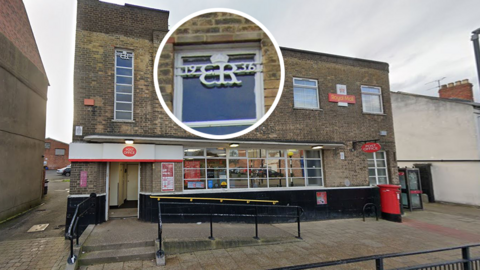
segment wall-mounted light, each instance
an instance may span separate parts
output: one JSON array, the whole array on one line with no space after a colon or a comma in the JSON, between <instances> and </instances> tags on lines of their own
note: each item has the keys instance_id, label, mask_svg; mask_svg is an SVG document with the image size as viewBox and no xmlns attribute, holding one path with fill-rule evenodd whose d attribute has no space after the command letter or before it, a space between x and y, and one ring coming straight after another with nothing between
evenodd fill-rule
<instances>
[{"instance_id":1,"label":"wall-mounted light","mask_svg":"<svg viewBox=\"0 0 480 270\"><path fill-rule=\"evenodd\" d=\"M125 144L131 144L129 145L134 144L134 140L128 139L126 141L125 139Z\"/></svg>"},{"instance_id":2,"label":"wall-mounted light","mask_svg":"<svg viewBox=\"0 0 480 270\"><path fill-rule=\"evenodd\" d=\"M324 147L321 145L316 145L311 147L313 149L321 149Z\"/></svg>"},{"instance_id":3,"label":"wall-mounted light","mask_svg":"<svg viewBox=\"0 0 480 270\"><path fill-rule=\"evenodd\" d=\"M233 148L237 147L240 145L237 143L231 143L229 146Z\"/></svg>"}]
</instances>

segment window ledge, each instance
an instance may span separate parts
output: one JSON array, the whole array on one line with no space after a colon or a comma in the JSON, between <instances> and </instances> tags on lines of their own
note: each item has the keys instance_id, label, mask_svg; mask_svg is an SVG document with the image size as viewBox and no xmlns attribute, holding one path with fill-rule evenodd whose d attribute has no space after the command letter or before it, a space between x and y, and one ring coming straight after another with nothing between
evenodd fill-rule
<instances>
[{"instance_id":1,"label":"window ledge","mask_svg":"<svg viewBox=\"0 0 480 270\"><path fill-rule=\"evenodd\" d=\"M363 112L363 114L368 115L376 115L381 116L385 116L388 114L382 113L375 113Z\"/></svg>"},{"instance_id":2,"label":"window ledge","mask_svg":"<svg viewBox=\"0 0 480 270\"><path fill-rule=\"evenodd\" d=\"M119 120L113 119L112 122L116 122L131 123L135 123L135 121L133 120Z\"/></svg>"},{"instance_id":3,"label":"window ledge","mask_svg":"<svg viewBox=\"0 0 480 270\"><path fill-rule=\"evenodd\" d=\"M307 108L293 107L294 110L303 110L318 111L323 111L323 109L317 108Z\"/></svg>"}]
</instances>

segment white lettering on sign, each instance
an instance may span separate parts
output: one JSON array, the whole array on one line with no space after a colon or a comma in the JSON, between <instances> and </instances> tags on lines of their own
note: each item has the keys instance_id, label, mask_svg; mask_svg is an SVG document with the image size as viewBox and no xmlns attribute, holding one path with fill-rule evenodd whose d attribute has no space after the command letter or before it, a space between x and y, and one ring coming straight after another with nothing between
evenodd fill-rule
<instances>
[{"instance_id":1,"label":"white lettering on sign","mask_svg":"<svg viewBox=\"0 0 480 270\"><path fill-rule=\"evenodd\" d=\"M185 65L177 67L177 76L185 77L194 76L198 76L202 84L210 87L224 85L228 86L235 85L241 85L242 81L236 78L236 74L249 74L259 72L261 71L260 64L252 62L242 62L228 63L229 57L225 54L216 54L211 56L211 64Z\"/></svg>"},{"instance_id":2,"label":"white lettering on sign","mask_svg":"<svg viewBox=\"0 0 480 270\"><path fill-rule=\"evenodd\" d=\"M117 51L116 54L118 56L122 59L128 60L129 59L133 57L133 52L123 51Z\"/></svg>"}]
</instances>

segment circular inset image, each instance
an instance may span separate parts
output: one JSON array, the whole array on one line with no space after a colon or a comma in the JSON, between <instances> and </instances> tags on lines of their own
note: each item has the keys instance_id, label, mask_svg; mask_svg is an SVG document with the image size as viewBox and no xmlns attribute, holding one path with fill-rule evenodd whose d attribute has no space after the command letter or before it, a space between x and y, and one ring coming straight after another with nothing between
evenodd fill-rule
<instances>
[{"instance_id":1,"label":"circular inset image","mask_svg":"<svg viewBox=\"0 0 480 270\"><path fill-rule=\"evenodd\" d=\"M156 91L163 108L176 123L189 132L201 137L213 139L229 139L248 133L265 121L274 109L280 98L284 80L284 64L279 46L266 28L253 18L243 13L228 9L209 9L192 14L181 21L164 37L157 52L154 65L154 81Z\"/></svg>"}]
</instances>

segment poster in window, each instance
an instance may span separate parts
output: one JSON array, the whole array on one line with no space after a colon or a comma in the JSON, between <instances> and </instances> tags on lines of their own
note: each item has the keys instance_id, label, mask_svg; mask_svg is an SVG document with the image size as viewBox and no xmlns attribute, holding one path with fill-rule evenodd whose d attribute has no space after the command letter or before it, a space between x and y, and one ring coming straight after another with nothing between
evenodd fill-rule
<instances>
[{"instance_id":1,"label":"poster in window","mask_svg":"<svg viewBox=\"0 0 480 270\"><path fill-rule=\"evenodd\" d=\"M184 168L190 170L185 170L185 173L184 178L187 179L198 179L202 178L201 175L201 171L200 167L201 165L201 161L185 161L184 164Z\"/></svg>"},{"instance_id":2,"label":"poster in window","mask_svg":"<svg viewBox=\"0 0 480 270\"><path fill-rule=\"evenodd\" d=\"M316 192L316 197L317 205L326 205L327 203L327 192Z\"/></svg>"},{"instance_id":3,"label":"poster in window","mask_svg":"<svg viewBox=\"0 0 480 270\"><path fill-rule=\"evenodd\" d=\"M174 191L174 163L162 163L161 169L162 177L162 191Z\"/></svg>"}]
</instances>

